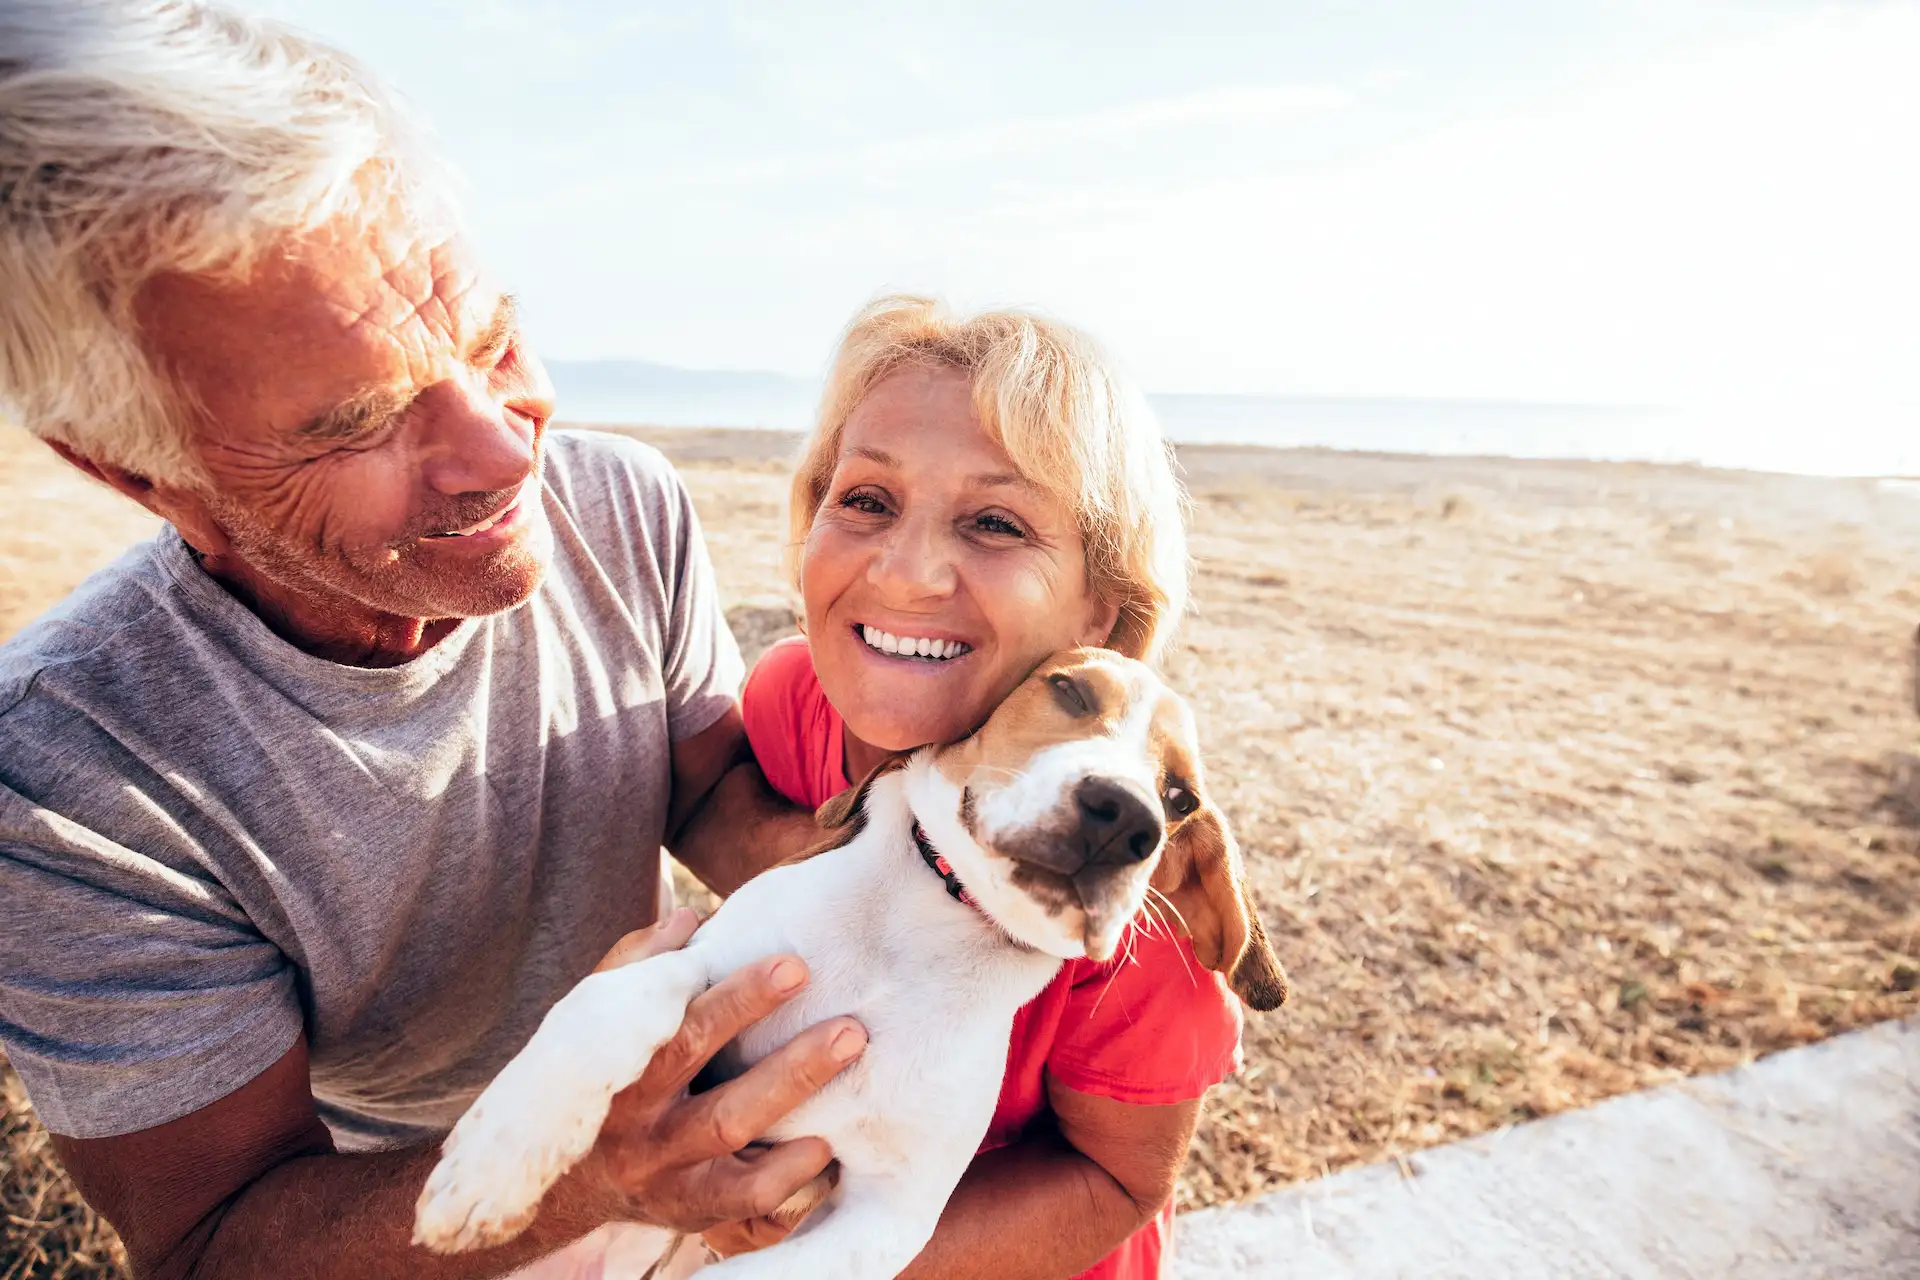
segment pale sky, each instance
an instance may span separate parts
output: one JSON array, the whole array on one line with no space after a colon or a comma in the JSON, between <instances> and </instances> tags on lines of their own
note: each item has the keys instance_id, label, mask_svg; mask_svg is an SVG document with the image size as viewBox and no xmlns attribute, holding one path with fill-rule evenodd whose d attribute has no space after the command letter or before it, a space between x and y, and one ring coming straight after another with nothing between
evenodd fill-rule
<instances>
[{"instance_id":1,"label":"pale sky","mask_svg":"<svg viewBox=\"0 0 1920 1280\"><path fill-rule=\"evenodd\" d=\"M436 126L470 181L470 215L492 265L524 297L538 347L549 355L817 374L850 311L877 291L930 290L966 303L1034 304L1092 329L1154 390L1794 407L1888 430L1920 418L1920 3L1495 0L1479 3L1247 2L720 3L529 0L267 0L259 8L332 38L394 80Z\"/></svg>"}]
</instances>

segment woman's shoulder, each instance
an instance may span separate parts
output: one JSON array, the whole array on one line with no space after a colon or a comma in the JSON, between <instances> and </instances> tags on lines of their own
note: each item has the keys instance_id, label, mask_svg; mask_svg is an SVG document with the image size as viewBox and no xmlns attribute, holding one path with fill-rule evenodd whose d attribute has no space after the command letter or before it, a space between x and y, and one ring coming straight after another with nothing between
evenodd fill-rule
<instances>
[{"instance_id":1,"label":"woman's shoulder","mask_svg":"<svg viewBox=\"0 0 1920 1280\"><path fill-rule=\"evenodd\" d=\"M777 641L758 659L742 691L742 715L750 746L770 785L793 802L815 808L825 797L817 797L833 753L837 717L820 686L805 638L796 636Z\"/></svg>"},{"instance_id":2,"label":"woman's shoulder","mask_svg":"<svg viewBox=\"0 0 1920 1280\"><path fill-rule=\"evenodd\" d=\"M754 701L773 703L803 701L810 697L822 697L819 682L813 668L809 646L804 636L794 635L777 640L765 650L753 667L743 691L743 702Z\"/></svg>"}]
</instances>

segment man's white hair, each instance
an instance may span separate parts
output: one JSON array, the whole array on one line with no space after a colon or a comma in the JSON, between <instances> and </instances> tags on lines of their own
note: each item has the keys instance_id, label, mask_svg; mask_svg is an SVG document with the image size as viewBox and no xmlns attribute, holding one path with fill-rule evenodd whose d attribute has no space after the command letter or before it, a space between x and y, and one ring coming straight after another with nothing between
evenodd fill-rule
<instances>
[{"instance_id":1,"label":"man's white hair","mask_svg":"<svg viewBox=\"0 0 1920 1280\"><path fill-rule=\"evenodd\" d=\"M191 481L200 473L185 439L190 407L140 350L132 304L143 283L164 271L241 275L273 241L344 215L376 218L399 202L416 218L454 220L447 177L395 95L347 55L288 28L191 0L0 0L0 411L42 438L154 480Z\"/></svg>"}]
</instances>

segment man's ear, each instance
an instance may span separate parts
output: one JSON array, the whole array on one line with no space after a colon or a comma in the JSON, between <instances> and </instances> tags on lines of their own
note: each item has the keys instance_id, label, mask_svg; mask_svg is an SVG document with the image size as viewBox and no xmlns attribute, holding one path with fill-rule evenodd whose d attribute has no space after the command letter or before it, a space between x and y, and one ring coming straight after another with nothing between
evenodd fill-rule
<instances>
[{"instance_id":1,"label":"man's ear","mask_svg":"<svg viewBox=\"0 0 1920 1280\"><path fill-rule=\"evenodd\" d=\"M48 445L63 459L87 475L135 502L152 514L173 525L190 547L204 556L221 557L231 549L231 542L204 502L190 491L171 484L157 484L146 477L111 463L101 462L81 454L63 442L48 440Z\"/></svg>"},{"instance_id":2,"label":"man's ear","mask_svg":"<svg viewBox=\"0 0 1920 1280\"><path fill-rule=\"evenodd\" d=\"M55 440L45 441L55 453L79 470L157 514L151 504L154 486L150 480L113 464L98 462L79 453L66 443Z\"/></svg>"},{"instance_id":3,"label":"man's ear","mask_svg":"<svg viewBox=\"0 0 1920 1280\"><path fill-rule=\"evenodd\" d=\"M1232 988L1250 1008L1263 1011L1281 1007L1288 995L1288 979L1272 949L1246 882L1238 846L1220 812L1209 804L1187 818L1171 840L1153 877L1154 886L1172 902L1192 941L1197 958L1208 968L1226 975Z\"/></svg>"}]
</instances>

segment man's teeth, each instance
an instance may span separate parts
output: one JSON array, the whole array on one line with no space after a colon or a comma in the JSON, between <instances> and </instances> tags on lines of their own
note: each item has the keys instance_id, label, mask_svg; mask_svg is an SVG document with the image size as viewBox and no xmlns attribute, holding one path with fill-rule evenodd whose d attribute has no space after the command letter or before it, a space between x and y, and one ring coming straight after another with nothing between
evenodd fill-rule
<instances>
[{"instance_id":1,"label":"man's teeth","mask_svg":"<svg viewBox=\"0 0 1920 1280\"><path fill-rule=\"evenodd\" d=\"M488 530L505 518L515 508L511 505L493 516L477 524L441 535L447 537L457 537L470 536Z\"/></svg>"},{"instance_id":2,"label":"man's teeth","mask_svg":"<svg viewBox=\"0 0 1920 1280\"><path fill-rule=\"evenodd\" d=\"M960 642L911 637L899 637L864 624L861 628L862 638L872 648L890 654L946 660L952 659L970 651L970 646Z\"/></svg>"}]
</instances>

